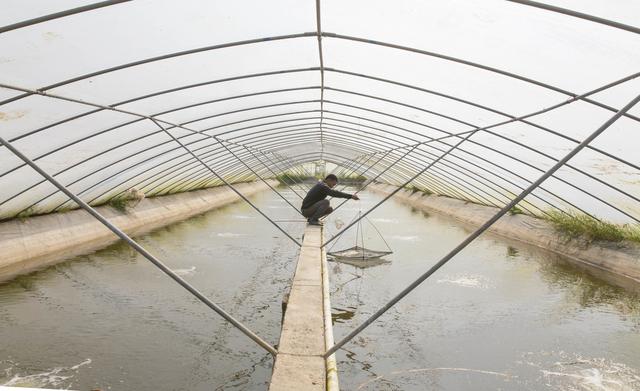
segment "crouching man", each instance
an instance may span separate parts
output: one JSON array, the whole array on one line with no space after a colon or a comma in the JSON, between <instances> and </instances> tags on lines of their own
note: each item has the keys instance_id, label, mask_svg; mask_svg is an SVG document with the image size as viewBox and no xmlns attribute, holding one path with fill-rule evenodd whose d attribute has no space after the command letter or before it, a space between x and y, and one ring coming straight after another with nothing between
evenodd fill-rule
<instances>
[{"instance_id":1,"label":"crouching man","mask_svg":"<svg viewBox=\"0 0 640 391\"><path fill-rule=\"evenodd\" d=\"M303 200L301 210L303 216L307 218L308 223L311 225L322 225L319 221L320 218L329 214L333 211L329 201L325 199L328 196L350 199L359 200L359 197L355 194L350 194L331 189L336 186L338 182L337 176L330 174L322 181L319 181L316 185L311 188Z\"/></svg>"}]
</instances>

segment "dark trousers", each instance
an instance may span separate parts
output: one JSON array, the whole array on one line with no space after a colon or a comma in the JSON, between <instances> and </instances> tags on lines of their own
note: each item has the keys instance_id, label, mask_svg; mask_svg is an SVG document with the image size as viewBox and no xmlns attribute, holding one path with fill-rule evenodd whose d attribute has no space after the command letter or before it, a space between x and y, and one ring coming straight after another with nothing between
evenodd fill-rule
<instances>
[{"instance_id":1,"label":"dark trousers","mask_svg":"<svg viewBox=\"0 0 640 391\"><path fill-rule=\"evenodd\" d=\"M301 210L302 214L310 220L316 220L331 213L333 209L330 205L330 201L325 199L319 201L307 208Z\"/></svg>"}]
</instances>

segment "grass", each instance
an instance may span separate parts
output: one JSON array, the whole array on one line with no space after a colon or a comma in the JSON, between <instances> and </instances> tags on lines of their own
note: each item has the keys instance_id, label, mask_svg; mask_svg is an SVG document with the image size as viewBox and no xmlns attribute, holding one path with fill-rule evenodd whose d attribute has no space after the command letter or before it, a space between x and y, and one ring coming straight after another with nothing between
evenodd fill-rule
<instances>
[{"instance_id":1,"label":"grass","mask_svg":"<svg viewBox=\"0 0 640 391\"><path fill-rule=\"evenodd\" d=\"M413 193L411 194L421 191L419 188L413 185L409 185L405 187L407 188L406 189L411 191Z\"/></svg>"},{"instance_id":2,"label":"grass","mask_svg":"<svg viewBox=\"0 0 640 391\"><path fill-rule=\"evenodd\" d=\"M434 194L433 192L427 189L423 189L418 187L414 185L409 185L405 187L405 188L413 193L420 192L424 194L422 195L430 195Z\"/></svg>"},{"instance_id":3,"label":"grass","mask_svg":"<svg viewBox=\"0 0 640 391\"><path fill-rule=\"evenodd\" d=\"M121 212L126 213L128 205L130 200L120 197L115 197L117 198L112 198L108 201L108 205Z\"/></svg>"},{"instance_id":4,"label":"grass","mask_svg":"<svg viewBox=\"0 0 640 391\"><path fill-rule=\"evenodd\" d=\"M32 206L24 210L15 216L16 217L22 221L29 217L37 214L37 211L35 206Z\"/></svg>"},{"instance_id":5,"label":"grass","mask_svg":"<svg viewBox=\"0 0 640 391\"><path fill-rule=\"evenodd\" d=\"M355 175L339 176L338 178L339 182L360 183L364 182L368 179L367 178L361 175L357 175L353 174Z\"/></svg>"},{"instance_id":6,"label":"grass","mask_svg":"<svg viewBox=\"0 0 640 391\"><path fill-rule=\"evenodd\" d=\"M509 214L512 215L525 214L525 212L521 209L516 206L514 206L509 210Z\"/></svg>"},{"instance_id":7,"label":"grass","mask_svg":"<svg viewBox=\"0 0 640 391\"><path fill-rule=\"evenodd\" d=\"M274 178L277 180L281 183L283 184L287 184L303 182L310 180L314 181L317 179L311 176L292 173L284 173L282 174L278 175Z\"/></svg>"},{"instance_id":8,"label":"grass","mask_svg":"<svg viewBox=\"0 0 640 391\"><path fill-rule=\"evenodd\" d=\"M640 225L619 225L604 221L597 220L587 215L581 214L564 213L557 211L551 211L546 219L552 223L557 230L571 238L577 238L582 237L589 241L601 241L620 242L625 240L640 243Z\"/></svg>"}]
</instances>

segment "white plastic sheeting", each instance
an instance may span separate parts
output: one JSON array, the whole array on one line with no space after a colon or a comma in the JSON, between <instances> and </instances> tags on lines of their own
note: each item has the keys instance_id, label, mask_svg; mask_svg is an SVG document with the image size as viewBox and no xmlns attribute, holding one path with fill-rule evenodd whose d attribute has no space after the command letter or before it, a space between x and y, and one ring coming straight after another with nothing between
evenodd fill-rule
<instances>
[{"instance_id":1,"label":"white plastic sheeting","mask_svg":"<svg viewBox=\"0 0 640 391\"><path fill-rule=\"evenodd\" d=\"M182 1L143 0L106 2L5 0L0 18L0 135L83 198L97 205L134 186L153 195L215 185L222 182L147 117L152 117L228 181L256 179L240 158L262 177L319 159L350 168L345 171L401 185L457 142L471 130L482 129L411 183L439 194L492 205L503 205L640 92L640 5L637 1L567 0L546 3L612 22L602 23L509 0L401 1ZM556 208L579 211L626 224L640 221L640 107L635 107L520 205L535 215ZM23 213L43 213L74 206L65 197L5 148L0 146L0 219ZM554 108L522 120L513 120L548 108ZM59 14L77 7L91 8L92 3L102 6Z\"/></svg>"}]
</instances>

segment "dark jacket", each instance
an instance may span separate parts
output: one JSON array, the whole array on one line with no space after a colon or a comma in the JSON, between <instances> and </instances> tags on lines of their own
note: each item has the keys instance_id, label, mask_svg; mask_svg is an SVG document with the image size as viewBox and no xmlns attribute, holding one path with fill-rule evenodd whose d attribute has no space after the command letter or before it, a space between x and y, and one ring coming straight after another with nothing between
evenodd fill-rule
<instances>
[{"instance_id":1,"label":"dark jacket","mask_svg":"<svg viewBox=\"0 0 640 391\"><path fill-rule=\"evenodd\" d=\"M319 182L311 188L303 200L301 209L306 209L310 207L319 201L324 199L328 196L339 198L350 198L353 196L351 194L345 193L339 191L333 190L327 186L324 182Z\"/></svg>"}]
</instances>

